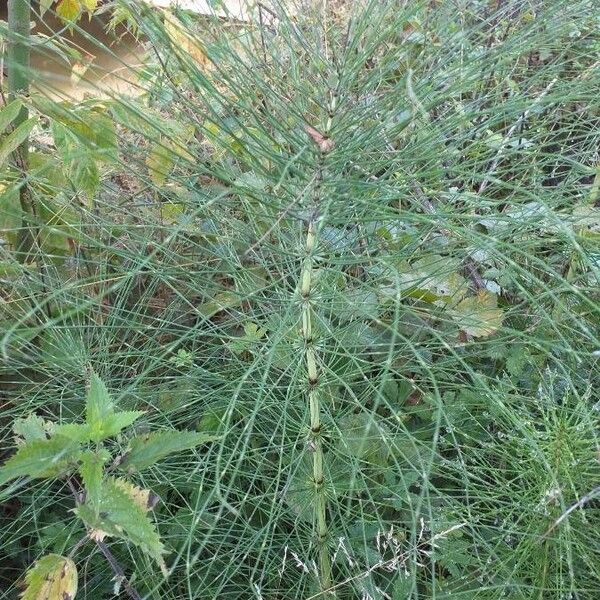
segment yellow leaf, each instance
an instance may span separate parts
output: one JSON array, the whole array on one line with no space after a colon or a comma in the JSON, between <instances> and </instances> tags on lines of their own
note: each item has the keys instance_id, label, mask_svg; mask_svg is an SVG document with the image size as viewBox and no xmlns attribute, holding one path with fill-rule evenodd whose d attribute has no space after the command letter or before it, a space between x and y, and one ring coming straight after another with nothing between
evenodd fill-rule
<instances>
[{"instance_id":1,"label":"yellow leaf","mask_svg":"<svg viewBox=\"0 0 600 600\"><path fill-rule=\"evenodd\" d=\"M77 568L71 559L54 554L49 554L39 559L26 574L26 581L27 587L21 596L22 600L74 600L77 590Z\"/></svg>"},{"instance_id":2,"label":"yellow leaf","mask_svg":"<svg viewBox=\"0 0 600 600\"><path fill-rule=\"evenodd\" d=\"M61 0L56 9L57 14L65 21L75 21L79 17L81 10L81 5L80 0Z\"/></svg>"},{"instance_id":3,"label":"yellow leaf","mask_svg":"<svg viewBox=\"0 0 600 600\"><path fill-rule=\"evenodd\" d=\"M79 0L81 1L81 5L87 10L90 15L96 10L98 2L98 0Z\"/></svg>"},{"instance_id":4,"label":"yellow leaf","mask_svg":"<svg viewBox=\"0 0 600 600\"><path fill-rule=\"evenodd\" d=\"M146 512L151 509L155 505L157 497L152 494L149 490L138 487L120 478L115 478L114 481L115 486L119 488L126 493L139 508Z\"/></svg>"},{"instance_id":5,"label":"yellow leaf","mask_svg":"<svg viewBox=\"0 0 600 600\"><path fill-rule=\"evenodd\" d=\"M503 319L503 311L497 307L497 296L485 290L480 290L477 295L465 298L459 302L453 314L462 331L474 337L486 337L492 335L501 327Z\"/></svg>"}]
</instances>

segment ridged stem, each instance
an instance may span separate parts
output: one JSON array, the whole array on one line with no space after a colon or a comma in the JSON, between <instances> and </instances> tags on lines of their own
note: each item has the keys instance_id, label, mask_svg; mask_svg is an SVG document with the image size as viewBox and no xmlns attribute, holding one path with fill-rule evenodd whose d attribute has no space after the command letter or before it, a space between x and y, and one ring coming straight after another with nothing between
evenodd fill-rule
<instances>
[{"instance_id":1,"label":"ridged stem","mask_svg":"<svg viewBox=\"0 0 600 600\"><path fill-rule=\"evenodd\" d=\"M314 490L315 506L315 530L318 546L320 583L321 591L325 592L332 586L331 565L328 546L327 504L325 490L323 441L321 423L321 411L319 385L319 370L317 352L315 345L313 321L313 298L314 294L313 277L313 257L316 244L316 218L311 217L308 223L305 241L305 257L300 280L300 293L302 301L302 333L305 349L305 362L307 373L307 395L310 417L310 448L313 456L312 475Z\"/></svg>"}]
</instances>

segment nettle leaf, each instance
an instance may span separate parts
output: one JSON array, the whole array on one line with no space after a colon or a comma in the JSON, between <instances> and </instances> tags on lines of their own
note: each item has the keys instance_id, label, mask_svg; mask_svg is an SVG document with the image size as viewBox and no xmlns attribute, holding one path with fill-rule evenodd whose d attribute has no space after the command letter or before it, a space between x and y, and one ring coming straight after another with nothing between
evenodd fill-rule
<instances>
[{"instance_id":1,"label":"nettle leaf","mask_svg":"<svg viewBox=\"0 0 600 600\"><path fill-rule=\"evenodd\" d=\"M13 425L13 431L17 438L17 444L23 444L38 439L46 440L54 431L54 424L41 418L39 415L31 414L24 418L16 419Z\"/></svg>"},{"instance_id":2,"label":"nettle leaf","mask_svg":"<svg viewBox=\"0 0 600 600\"><path fill-rule=\"evenodd\" d=\"M460 327L462 331L474 337L486 337L491 335L497 331L502 325L503 319L503 311L497 307L497 296L485 290L480 290L476 296L468 297L460 301L453 312L453 317Z\"/></svg>"},{"instance_id":3,"label":"nettle leaf","mask_svg":"<svg viewBox=\"0 0 600 600\"><path fill-rule=\"evenodd\" d=\"M77 443L85 443L91 441L90 425L73 423L68 423L66 424L55 426L54 433L57 435L65 437Z\"/></svg>"},{"instance_id":4,"label":"nettle leaf","mask_svg":"<svg viewBox=\"0 0 600 600\"><path fill-rule=\"evenodd\" d=\"M49 554L38 560L28 571L25 578L27 586L21 597L22 600L73 600L77 592L78 583L77 578L77 569L74 562L69 558L54 554Z\"/></svg>"},{"instance_id":5,"label":"nettle leaf","mask_svg":"<svg viewBox=\"0 0 600 600\"><path fill-rule=\"evenodd\" d=\"M141 488L123 479L114 479L114 483L121 489L126 492L139 508L146 512L154 508L159 498L149 490Z\"/></svg>"},{"instance_id":6,"label":"nettle leaf","mask_svg":"<svg viewBox=\"0 0 600 600\"><path fill-rule=\"evenodd\" d=\"M91 374L86 401L86 420L90 427L96 427L100 426L105 418L114 412L114 407L112 399L105 384L94 371Z\"/></svg>"},{"instance_id":7,"label":"nettle leaf","mask_svg":"<svg viewBox=\"0 0 600 600\"><path fill-rule=\"evenodd\" d=\"M125 428L133 423L137 419L145 413L142 411L128 411L114 412L114 405L111 397L104 383L97 374L92 372L90 382L86 403L86 421L89 428L89 439L92 441L99 441L115 435Z\"/></svg>"},{"instance_id":8,"label":"nettle leaf","mask_svg":"<svg viewBox=\"0 0 600 600\"><path fill-rule=\"evenodd\" d=\"M104 465L109 456L108 452L104 453L99 453L88 450L81 454L81 463L79 471L82 478L86 494L86 502L92 507L99 507L102 495L102 489Z\"/></svg>"},{"instance_id":9,"label":"nettle leaf","mask_svg":"<svg viewBox=\"0 0 600 600\"><path fill-rule=\"evenodd\" d=\"M101 489L101 493L97 507L91 505L87 501L76 509L76 513L93 532L94 537L101 538L108 535L127 540L141 548L144 552L156 560L162 568L164 564L162 557L165 551L154 524L147 516L148 504L143 508L143 492L122 479L111 478L104 483Z\"/></svg>"},{"instance_id":10,"label":"nettle leaf","mask_svg":"<svg viewBox=\"0 0 600 600\"><path fill-rule=\"evenodd\" d=\"M27 476L33 478L43 478L54 477L68 470L79 457L79 445L72 440L62 435L55 435L49 439L35 439L21 446L18 450L0 469L0 485L18 477Z\"/></svg>"},{"instance_id":11,"label":"nettle leaf","mask_svg":"<svg viewBox=\"0 0 600 600\"><path fill-rule=\"evenodd\" d=\"M132 439L128 450L123 457L120 463L120 468L128 470L141 470L151 466L161 459L170 454L190 449L198 445L220 439L221 436L200 432L169 430L163 430L139 436Z\"/></svg>"}]
</instances>

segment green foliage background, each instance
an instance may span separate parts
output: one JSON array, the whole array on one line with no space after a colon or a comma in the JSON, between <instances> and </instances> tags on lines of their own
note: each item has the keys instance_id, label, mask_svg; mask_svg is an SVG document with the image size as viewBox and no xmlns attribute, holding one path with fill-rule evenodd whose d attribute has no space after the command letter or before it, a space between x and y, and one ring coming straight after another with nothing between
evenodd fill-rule
<instances>
[{"instance_id":1,"label":"green foliage background","mask_svg":"<svg viewBox=\"0 0 600 600\"><path fill-rule=\"evenodd\" d=\"M300 290L308 224L317 227L310 296L317 361L328 537L335 594L342 599L468 598L598 598L599 516L593 497L554 528L557 518L599 486L598 406L600 225L598 187L600 25L593 1L506 2L375 2L314 5L292 14L288 4L263 13L262 28L177 13L171 21L134 3L121 5L119 14L149 42L141 99L106 98L59 104L35 95L30 103L51 146L37 145L28 179L39 211L27 220L40 228L37 256L18 263L13 242L21 221L16 192L23 179L5 165L1 204L1 386L3 446L12 453L12 420L32 412L64 421L83 418L86 367L91 364L108 385L121 410L146 410L135 431L174 427L223 436L211 446L174 456L135 480L162 498L154 511L172 573L166 581L148 556L120 542L112 549L146 598L306 599L325 597L320 585L308 376ZM45 552L67 553L84 532L71 512L70 493L62 483L27 482L12 499L2 496L1 597L16 598L18 581L29 564ZM108 567L94 550L78 554L79 598L110 598L114 590Z\"/></svg>"}]
</instances>

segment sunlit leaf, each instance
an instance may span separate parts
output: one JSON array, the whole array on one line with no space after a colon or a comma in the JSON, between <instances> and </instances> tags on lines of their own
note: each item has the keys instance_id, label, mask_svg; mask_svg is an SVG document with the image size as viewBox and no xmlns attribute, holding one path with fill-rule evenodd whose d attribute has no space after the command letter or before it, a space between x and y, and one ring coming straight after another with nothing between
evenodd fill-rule
<instances>
[{"instance_id":1,"label":"sunlit leaf","mask_svg":"<svg viewBox=\"0 0 600 600\"><path fill-rule=\"evenodd\" d=\"M77 592L78 583L77 578L77 569L73 561L69 558L54 554L49 554L38 560L28 571L25 578L26 588L21 596L21 600L73 600Z\"/></svg>"},{"instance_id":2,"label":"sunlit leaf","mask_svg":"<svg viewBox=\"0 0 600 600\"><path fill-rule=\"evenodd\" d=\"M59 17L66 21L72 21L76 20L79 16L82 8L80 0L61 0L56 8L56 12Z\"/></svg>"},{"instance_id":3,"label":"sunlit leaf","mask_svg":"<svg viewBox=\"0 0 600 600\"><path fill-rule=\"evenodd\" d=\"M173 45L182 56L190 58L200 66L205 67L210 64L205 51L200 42L188 32L185 28L170 11L164 11L164 25L165 31L172 41Z\"/></svg>"},{"instance_id":4,"label":"sunlit leaf","mask_svg":"<svg viewBox=\"0 0 600 600\"><path fill-rule=\"evenodd\" d=\"M140 501L140 494L131 494L131 488L127 483L117 479L108 479L102 486L100 499L96 509L87 502L77 508L76 513L85 523L89 527L102 534L127 540L136 545L162 565L163 561L162 556L165 552L157 531L154 525L147 515L147 508L142 508Z\"/></svg>"},{"instance_id":5,"label":"sunlit leaf","mask_svg":"<svg viewBox=\"0 0 600 600\"><path fill-rule=\"evenodd\" d=\"M43 478L55 476L66 470L78 457L78 445L72 440L63 436L55 435L49 439L35 439L19 447L18 451L0 468L0 486L13 478L25 476L36 478Z\"/></svg>"},{"instance_id":6,"label":"sunlit leaf","mask_svg":"<svg viewBox=\"0 0 600 600\"><path fill-rule=\"evenodd\" d=\"M15 420L13 427L13 431L18 439L17 443L26 443L38 439L46 440L54 429L54 424L41 418L39 415L31 414L24 418Z\"/></svg>"}]
</instances>

